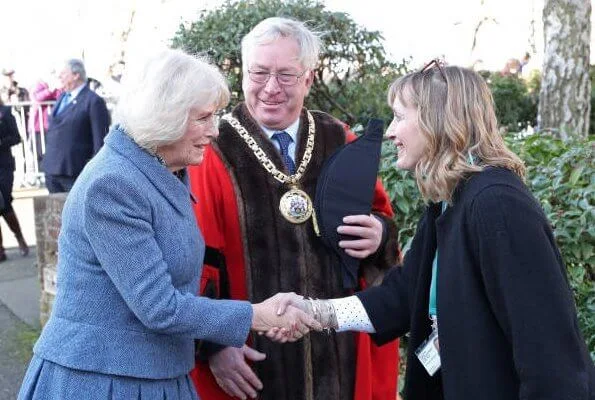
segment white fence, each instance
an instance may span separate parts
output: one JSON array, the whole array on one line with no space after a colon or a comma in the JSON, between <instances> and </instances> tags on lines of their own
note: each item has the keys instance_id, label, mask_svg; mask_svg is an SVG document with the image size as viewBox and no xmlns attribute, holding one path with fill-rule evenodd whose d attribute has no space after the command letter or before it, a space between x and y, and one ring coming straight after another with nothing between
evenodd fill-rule
<instances>
[{"instance_id":1,"label":"white fence","mask_svg":"<svg viewBox=\"0 0 595 400\"><path fill-rule=\"evenodd\" d=\"M21 144L12 147L12 152L15 158L16 167L15 172L14 189L33 187L40 187L44 186L44 175L40 168L39 162L45 151L45 129L43 120L44 116L43 108L48 108L47 113L50 114L55 101L37 102L29 102L8 103L12 108L12 113L15 118L22 141ZM29 123L28 119L30 115L36 115L38 119L40 134L36 135L32 127L29 131Z\"/></svg>"}]
</instances>

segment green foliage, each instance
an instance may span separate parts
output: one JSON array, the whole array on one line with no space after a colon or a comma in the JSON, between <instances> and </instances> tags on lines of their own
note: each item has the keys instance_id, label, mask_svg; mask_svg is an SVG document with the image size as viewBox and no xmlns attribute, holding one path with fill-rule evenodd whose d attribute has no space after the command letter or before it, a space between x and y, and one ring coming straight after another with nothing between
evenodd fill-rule
<instances>
[{"instance_id":1,"label":"green foliage","mask_svg":"<svg viewBox=\"0 0 595 400\"><path fill-rule=\"evenodd\" d=\"M328 11L322 3L316 0L248 0L228 1L217 9L202 11L197 20L188 26L181 25L172 42L173 46L194 53L206 53L226 73L232 92L232 105L243 99L241 87L242 73L240 47L241 39L260 21L268 17L282 16L304 21L315 31L323 32L322 39L324 46L306 107L323 110L352 125L359 123L365 124L370 116L386 116L390 115L384 96L389 83L397 76L406 70L405 61L397 65L386 60L382 35L377 31L369 31L357 25L347 14Z\"/></svg>"},{"instance_id":2,"label":"green foliage","mask_svg":"<svg viewBox=\"0 0 595 400\"><path fill-rule=\"evenodd\" d=\"M591 107L590 117L589 134L594 136L595 132L595 84L594 86L592 81L591 101L590 99Z\"/></svg>"},{"instance_id":3,"label":"green foliage","mask_svg":"<svg viewBox=\"0 0 595 400\"><path fill-rule=\"evenodd\" d=\"M424 209L424 205L413 174L407 171L397 169L395 165L396 157L396 149L392 142L385 142L382 149L382 157L379 172L385 188L392 202L393 209L395 213L394 219L399 230L399 241L403 250L407 250L414 235L416 227Z\"/></svg>"},{"instance_id":4,"label":"green foliage","mask_svg":"<svg viewBox=\"0 0 595 400\"><path fill-rule=\"evenodd\" d=\"M526 82L527 88L530 95L534 97L537 104L541 86L541 75L540 71L536 70L532 70Z\"/></svg>"},{"instance_id":5,"label":"green foliage","mask_svg":"<svg viewBox=\"0 0 595 400\"><path fill-rule=\"evenodd\" d=\"M590 119L589 134L591 135L595 134L595 65L591 65L590 68L591 93L591 99L590 104L591 102Z\"/></svg>"},{"instance_id":6,"label":"green foliage","mask_svg":"<svg viewBox=\"0 0 595 400\"><path fill-rule=\"evenodd\" d=\"M523 139L509 139L510 146L522 157L527 166L527 183L540 202L554 230L556 240L568 269L569 280L574 292L578 310L579 324L595 361L595 157L595 143L592 138L583 139L574 138L566 142L543 133Z\"/></svg>"},{"instance_id":7,"label":"green foliage","mask_svg":"<svg viewBox=\"0 0 595 400\"><path fill-rule=\"evenodd\" d=\"M333 82L329 83L328 87L335 96L335 101L349 109L349 113L353 116L348 116L343 113L336 107L329 103L325 104L317 104L316 107L329 107L327 108L318 108L327 112L340 118L351 125L358 124L365 126L370 118L381 118L388 122L392 120L392 116L393 112L387 102L387 89L396 78L406 72L406 68L404 63L401 68L390 73L381 73L377 75L369 74L358 79L352 79L347 85L341 84L344 87L340 88L337 80Z\"/></svg>"},{"instance_id":8,"label":"green foliage","mask_svg":"<svg viewBox=\"0 0 595 400\"><path fill-rule=\"evenodd\" d=\"M32 328L24 324L19 327L16 337L16 345L17 353L19 358L22 362L27 363L31 358L33 354L33 347L38 339L41 333L40 329L36 328Z\"/></svg>"},{"instance_id":9,"label":"green foliage","mask_svg":"<svg viewBox=\"0 0 595 400\"><path fill-rule=\"evenodd\" d=\"M530 80L533 91L529 91L529 83L515 75L503 75L499 73L492 73L486 78L489 85L495 102L497 118L501 126L510 131L517 131L536 124L537 107L539 90L536 90L536 84L538 89L539 80Z\"/></svg>"},{"instance_id":10,"label":"green foliage","mask_svg":"<svg viewBox=\"0 0 595 400\"><path fill-rule=\"evenodd\" d=\"M19 322L4 332L3 341L4 339L4 346L3 348L6 352L8 357L16 363L21 363L25 365L31 360L33 347L39 337L41 330L38 328L31 327L21 322Z\"/></svg>"},{"instance_id":11,"label":"green foliage","mask_svg":"<svg viewBox=\"0 0 595 400\"><path fill-rule=\"evenodd\" d=\"M565 142L543 133L523 139L515 139L510 141L512 147L527 164L527 182L534 195L539 199L546 214L554 229L556 238L565 261L570 266L595 266L595 177L594 142L588 139L575 139Z\"/></svg>"},{"instance_id":12,"label":"green foliage","mask_svg":"<svg viewBox=\"0 0 595 400\"><path fill-rule=\"evenodd\" d=\"M570 283L573 289L577 306L579 325L583 334L593 361L595 362L595 279L592 274L594 272L591 264L590 274L587 269L576 266L569 266L568 271Z\"/></svg>"},{"instance_id":13,"label":"green foliage","mask_svg":"<svg viewBox=\"0 0 595 400\"><path fill-rule=\"evenodd\" d=\"M486 80L493 94L498 120L501 126L507 131L514 132L524 129L529 125L536 126L537 112L541 82L540 71L533 71L527 79L509 75L505 76L498 72L478 71ZM590 123L589 134L595 134L595 66L590 66L591 93L591 100Z\"/></svg>"}]
</instances>

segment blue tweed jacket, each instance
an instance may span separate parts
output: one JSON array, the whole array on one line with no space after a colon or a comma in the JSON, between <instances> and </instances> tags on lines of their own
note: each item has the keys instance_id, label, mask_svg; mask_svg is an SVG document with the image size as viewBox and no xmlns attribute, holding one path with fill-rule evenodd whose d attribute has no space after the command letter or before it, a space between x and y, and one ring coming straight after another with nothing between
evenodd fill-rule
<instances>
[{"instance_id":1,"label":"blue tweed jacket","mask_svg":"<svg viewBox=\"0 0 595 400\"><path fill-rule=\"evenodd\" d=\"M194 366L194 337L238 347L245 343L251 323L252 311L250 303L241 301L213 300L196 296L205 247L191 207L188 187L165 168L153 157L136 145L124 131L117 127L106 137L105 146L85 168L70 192L64 207L59 242L57 293L52 314L33 350L38 356L67 367L103 373L153 379L171 378L188 373Z\"/></svg>"}]
</instances>

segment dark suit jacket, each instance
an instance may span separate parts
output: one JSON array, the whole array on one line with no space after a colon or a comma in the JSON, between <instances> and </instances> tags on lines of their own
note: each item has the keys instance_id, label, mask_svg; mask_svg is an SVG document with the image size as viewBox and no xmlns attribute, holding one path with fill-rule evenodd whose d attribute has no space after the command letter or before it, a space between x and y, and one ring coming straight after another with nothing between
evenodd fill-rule
<instances>
[{"instance_id":1,"label":"dark suit jacket","mask_svg":"<svg viewBox=\"0 0 595 400\"><path fill-rule=\"evenodd\" d=\"M380 286L358 293L376 331L374 338L382 342L410 332L405 393L407 399L426 400L450 400L469 399L496 400L595 399L595 368L579 330L573 297L567 281L565 268L546 217L537 202L523 184L512 172L498 168L490 168L474 175L458 187L451 205L442 215L439 204L431 205L424 214L402 268L393 269ZM437 309L442 369L433 377L429 376L413 352L431 333L428 306L433 258L438 245Z\"/></svg>"},{"instance_id":2,"label":"dark suit jacket","mask_svg":"<svg viewBox=\"0 0 595 400\"><path fill-rule=\"evenodd\" d=\"M58 106L62 100L64 94L59 98L53 111L46 136L46 149L43 160L43 168L46 174L68 176L76 178L90 159L97 153L103 144L103 140L109 129L110 117L104 100L85 86L76 97L61 113L57 114Z\"/></svg>"}]
</instances>

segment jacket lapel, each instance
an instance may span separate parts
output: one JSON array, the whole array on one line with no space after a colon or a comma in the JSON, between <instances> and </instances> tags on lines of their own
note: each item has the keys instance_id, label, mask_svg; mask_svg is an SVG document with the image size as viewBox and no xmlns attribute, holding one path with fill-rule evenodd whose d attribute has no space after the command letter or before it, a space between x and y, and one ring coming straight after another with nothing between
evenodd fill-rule
<instances>
[{"instance_id":1,"label":"jacket lapel","mask_svg":"<svg viewBox=\"0 0 595 400\"><path fill-rule=\"evenodd\" d=\"M105 145L108 146L135 165L152 184L171 204L177 211L183 214L191 211L190 202L191 196L186 172L182 181L178 178L165 167L159 163L157 159L146 151L140 148L123 130L120 126L115 126L105 139Z\"/></svg>"},{"instance_id":2,"label":"jacket lapel","mask_svg":"<svg viewBox=\"0 0 595 400\"><path fill-rule=\"evenodd\" d=\"M66 92L63 92L59 97L54 106L52 109L52 111L51 115L54 120L58 115L57 112L61 103L63 100Z\"/></svg>"},{"instance_id":3,"label":"jacket lapel","mask_svg":"<svg viewBox=\"0 0 595 400\"><path fill-rule=\"evenodd\" d=\"M58 110L61 103L62 102L66 92L63 92L60 96L55 106L52 111L52 118L61 118L75 108L78 103L84 101L90 89L85 85L80 91L75 98L71 100L70 104L67 104L60 114L57 114L57 110Z\"/></svg>"},{"instance_id":4,"label":"jacket lapel","mask_svg":"<svg viewBox=\"0 0 595 400\"><path fill-rule=\"evenodd\" d=\"M90 90L88 86L84 86L80 91L75 98L72 99L70 103L66 105L66 106L61 114L67 113L72 111L70 110L74 110L79 102L84 102Z\"/></svg>"}]
</instances>

